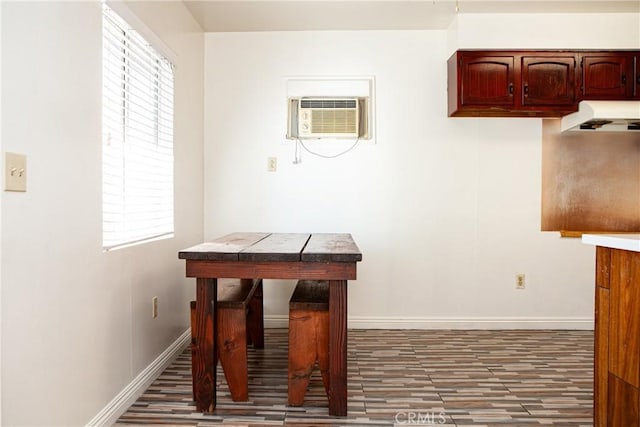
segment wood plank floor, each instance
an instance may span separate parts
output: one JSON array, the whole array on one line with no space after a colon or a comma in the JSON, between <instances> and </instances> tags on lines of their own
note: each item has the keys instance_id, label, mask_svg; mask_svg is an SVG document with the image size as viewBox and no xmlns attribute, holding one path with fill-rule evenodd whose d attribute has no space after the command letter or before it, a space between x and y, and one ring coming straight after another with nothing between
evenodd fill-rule
<instances>
[{"instance_id":1,"label":"wood plank floor","mask_svg":"<svg viewBox=\"0 0 640 427\"><path fill-rule=\"evenodd\" d=\"M218 405L214 415L195 412L191 392L190 350L186 349L118 421L117 426L134 425L208 426L221 424L239 426L289 425L293 426L332 425L365 426L437 425L452 426L592 426L593 336L592 331L452 330L350 330L348 348L348 416L344 418L329 417L327 411L327 401L319 374L313 378L303 407L287 407L287 329L266 330L264 350L249 349L250 367L249 402L236 403L231 401L222 371L218 368Z\"/></svg>"}]
</instances>

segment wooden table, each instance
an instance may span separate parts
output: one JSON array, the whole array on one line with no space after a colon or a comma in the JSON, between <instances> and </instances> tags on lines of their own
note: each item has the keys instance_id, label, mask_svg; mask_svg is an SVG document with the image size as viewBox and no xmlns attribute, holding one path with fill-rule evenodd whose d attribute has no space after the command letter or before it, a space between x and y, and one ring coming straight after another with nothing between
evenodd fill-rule
<instances>
[{"instance_id":1,"label":"wooden table","mask_svg":"<svg viewBox=\"0 0 640 427\"><path fill-rule=\"evenodd\" d=\"M217 294L217 278L240 278L328 280L330 289L329 304L330 339L329 344L329 415L343 416L347 415L347 280L356 280L356 263L362 260L362 255L350 234L254 233L233 233L217 239L180 251L179 258L186 260L186 277L196 277L196 315L193 350L196 355L192 364L194 383L194 398L198 411L213 412L216 405L216 369L215 362L216 344L215 309Z\"/></svg>"}]
</instances>

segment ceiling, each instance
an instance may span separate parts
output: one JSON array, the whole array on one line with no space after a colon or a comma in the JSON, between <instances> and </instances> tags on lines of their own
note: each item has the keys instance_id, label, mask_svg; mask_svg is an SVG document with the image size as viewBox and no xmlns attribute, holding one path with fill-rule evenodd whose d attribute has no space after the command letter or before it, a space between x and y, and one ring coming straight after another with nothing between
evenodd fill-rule
<instances>
[{"instance_id":1,"label":"ceiling","mask_svg":"<svg viewBox=\"0 0 640 427\"><path fill-rule=\"evenodd\" d=\"M186 6L205 32L268 31L341 30L384 30L446 29L457 13L640 13L640 0L566 0L562 1L546 0L384 0L183 0Z\"/></svg>"}]
</instances>

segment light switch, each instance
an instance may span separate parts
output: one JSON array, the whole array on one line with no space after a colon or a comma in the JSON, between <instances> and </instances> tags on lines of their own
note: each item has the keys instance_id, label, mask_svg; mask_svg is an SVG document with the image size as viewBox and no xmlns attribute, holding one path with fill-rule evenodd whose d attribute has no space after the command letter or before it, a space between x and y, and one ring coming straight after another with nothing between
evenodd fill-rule
<instances>
[{"instance_id":1,"label":"light switch","mask_svg":"<svg viewBox=\"0 0 640 427\"><path fill-rule=\"evenodd\" d=\"M26 156L20 154L5 152L5 184L4 189L7 191L26 192Z\"/></svg>"}]
</instances>

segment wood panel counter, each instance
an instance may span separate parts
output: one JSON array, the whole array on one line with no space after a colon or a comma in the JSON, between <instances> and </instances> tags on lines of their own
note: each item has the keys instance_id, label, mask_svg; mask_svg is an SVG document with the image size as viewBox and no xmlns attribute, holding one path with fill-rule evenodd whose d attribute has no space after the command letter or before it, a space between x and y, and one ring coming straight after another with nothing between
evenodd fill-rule
<instances>
[{"instance_id":1,"label":"wood panel counter","mask_svg":"<svg viewBox=\"0 0 640 427\"><path fill-rule=\"evenodd\" d=\"M582 242L596 246L596 266L594 375L594 426L640 427L640 234L583 235Z\"/></svg>"}]
</instances>

